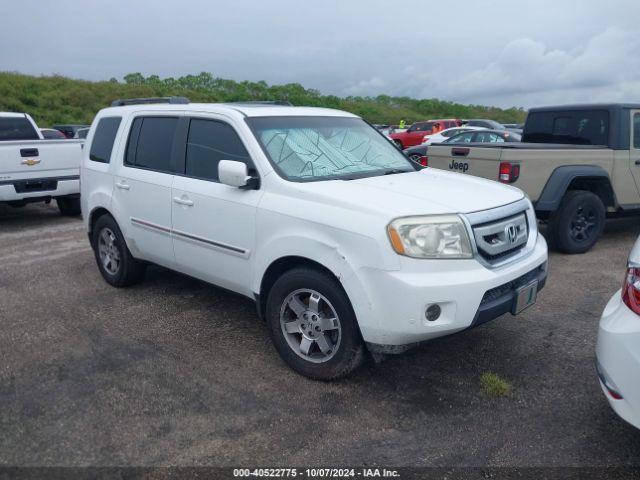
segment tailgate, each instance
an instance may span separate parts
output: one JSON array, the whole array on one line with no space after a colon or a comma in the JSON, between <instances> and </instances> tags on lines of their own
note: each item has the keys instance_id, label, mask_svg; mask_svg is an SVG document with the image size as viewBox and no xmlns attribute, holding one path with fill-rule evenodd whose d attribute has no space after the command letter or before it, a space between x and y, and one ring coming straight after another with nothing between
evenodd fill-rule
<instances>
[{"instance_id":1,"label":"tailgate","mask_svg":"<svg viewBox=\"0 0 640 480\"><path fill-rule=\"evenodd\" d=\"M428 147L427 155L429 167L467 174L491 180L498 180L499 168L500 160L503 149L498 147L479 147L469 146L462 144L455 145L432 145Z\"/></svg>"},{"instance_id":2,"label":"tailgate","mask_svg":"<svg viewBox=\"0 0 640 480\"><path fill-rule=\"evenodd\" d=\"M16 141L0 142L0 179L7 180L62 176L63 175L78 175L82 151L82 141L70 140L34 140L32 141Z\"/></svg>"}]
</instances>

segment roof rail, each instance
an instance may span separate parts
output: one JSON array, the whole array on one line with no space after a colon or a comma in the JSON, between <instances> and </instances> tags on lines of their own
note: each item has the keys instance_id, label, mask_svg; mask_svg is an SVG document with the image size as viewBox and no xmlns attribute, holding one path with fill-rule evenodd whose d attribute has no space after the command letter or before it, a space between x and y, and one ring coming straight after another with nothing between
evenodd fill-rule
<instances>
[{"instance_id":1,"label":"roof rail","mask_svg":"<svg viewBox=\"0 0 640 480\"><path fill-rule=\"evenodd\" d=\"M189 104L190 102L189 98L178 96L172 96L170 97L155 97L143 98L121 99L114 100L111 104L112 107L132 105L149 104Z\"/></svg>"},{"instance_id":2,"label":"roof rail","mask_svg":"<svg viewBox=\"0 0 640 480\"><path fill-rule=\"evenodd\" d=\"M293 106L292 102L286 101L277 100L273 101L244 101L226 102L227 104L234 105L262 105L269 106L267 105L278 106Z\"/></svg>"}]
</instances>

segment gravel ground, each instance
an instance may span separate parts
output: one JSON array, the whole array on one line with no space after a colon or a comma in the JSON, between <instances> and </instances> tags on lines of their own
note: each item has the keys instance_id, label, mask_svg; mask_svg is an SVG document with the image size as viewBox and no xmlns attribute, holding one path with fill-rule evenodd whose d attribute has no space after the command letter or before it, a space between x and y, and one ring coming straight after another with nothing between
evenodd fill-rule
<instances>
[{"instance_id":1,"label":"gravel ground","mask_svg":"<svg viewBox=\"0 0 640 480\"><path fill-rule=\"evenodd\" d=\"M34 205L22 209L0 208L0 465L228 465L242 466L329 465L458 466L640 466L640 433L614 415L600 390L594 370L594 350L599 316L607 300L620 286L628 252L640 230L638 219L610 221L604 236L593 251L580 256L550 255L550 278L536 305L517 317L506 316L471 331L436 341L378 365L370 363L350 378L330 384L310 381L289 370L279 359L251 301L190 278L156 267L150 268L145 283L122 291L110 287L100 278L80 220L60 217L54 206ZM480 375L493 371L509 381L513 392L508 397L490 398L481 393Z\"/></svg>"}]
</instances>

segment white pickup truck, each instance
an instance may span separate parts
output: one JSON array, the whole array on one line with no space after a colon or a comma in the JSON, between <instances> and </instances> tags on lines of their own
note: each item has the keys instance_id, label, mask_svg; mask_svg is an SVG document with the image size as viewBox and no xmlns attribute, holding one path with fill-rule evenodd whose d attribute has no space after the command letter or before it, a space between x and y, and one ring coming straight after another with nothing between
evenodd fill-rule
<instances>
[{"instance_id":1,"label":"white pickup truck","mask_svg":"<svg viewBox=\"0 0 640 480\"><path fill-rule=\"evenodd\" d=\"M44 140L40 131L31 117L23 113L0 112L0 203L18 207L34 202L49 202L55 198L62 215L76 215L80 214L79 191L79 169L83 140Z\"/></svg>"}]
</instances>

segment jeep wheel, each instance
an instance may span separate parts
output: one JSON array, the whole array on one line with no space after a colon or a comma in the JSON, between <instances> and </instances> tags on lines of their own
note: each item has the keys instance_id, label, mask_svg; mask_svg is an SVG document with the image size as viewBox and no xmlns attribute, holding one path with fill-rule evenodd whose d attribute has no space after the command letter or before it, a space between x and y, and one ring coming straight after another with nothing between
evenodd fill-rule
<instances>
[{"instance_id":1,"label":"jeep wheel","mask_svg":"<svg viewBox=\"0 0 640 480\"><path fill-rule=\"evenodd\" d=\"M550 243L559 251L570 254L583 253L591 249L602 233L606 217L604 204L598 196L588 191L577 190L567 192L558 210L551 215L549 222Z\"/></svg>"},{"instance_id":2,"label":"jeep wheel","mask_svg":"<svg viewBox=\"0 0 640 480\"><path fill-rule=\"evenodd\" d=\"M80 202L80 198L66 197L61 197L56 199L56 202L60 211L62 215L67 216L75 216L80 215L81 211Z\"/></svg>"},{"instance_id":3,"label":"jeep wheel","mask_svg":"<svg viewBox=\"0 0 640 480\"><path fill-rule=\"evenodd\" d=\"M396 146L402 151L404 148L402 142L399 140L396 139L392 141L396 144Z\"/></svg>"},{"instance_id":4,"label":"jeep wheel","mask_svg":"<svg viewBox=\"0 0 640 480\"><path fill-rule=\"evenodd\" d=\"M297 268L284 273L275 283L268 294L266 310L266 317L271 337L280 356L295 371L310 378L318 380L332 380L346 375L358 367L364 359L364 347L353 310L347 296L338 282L327 273L307 268Z\"/></svg>"},{"instance_id":5,"label":"jeep wheel","mask_svg":"<svg viewBox=\"0 0 640 480\"><path fill-rule=\"evenodd\" d=\"M145 271L145 264L133 258L127 246L123 236L115 220L109 214L99 217L92 229L92 245L99 270L106 281L113 286L118 287L129 286L139 282L143 279Z\"/></svg>"}]
</instances>

